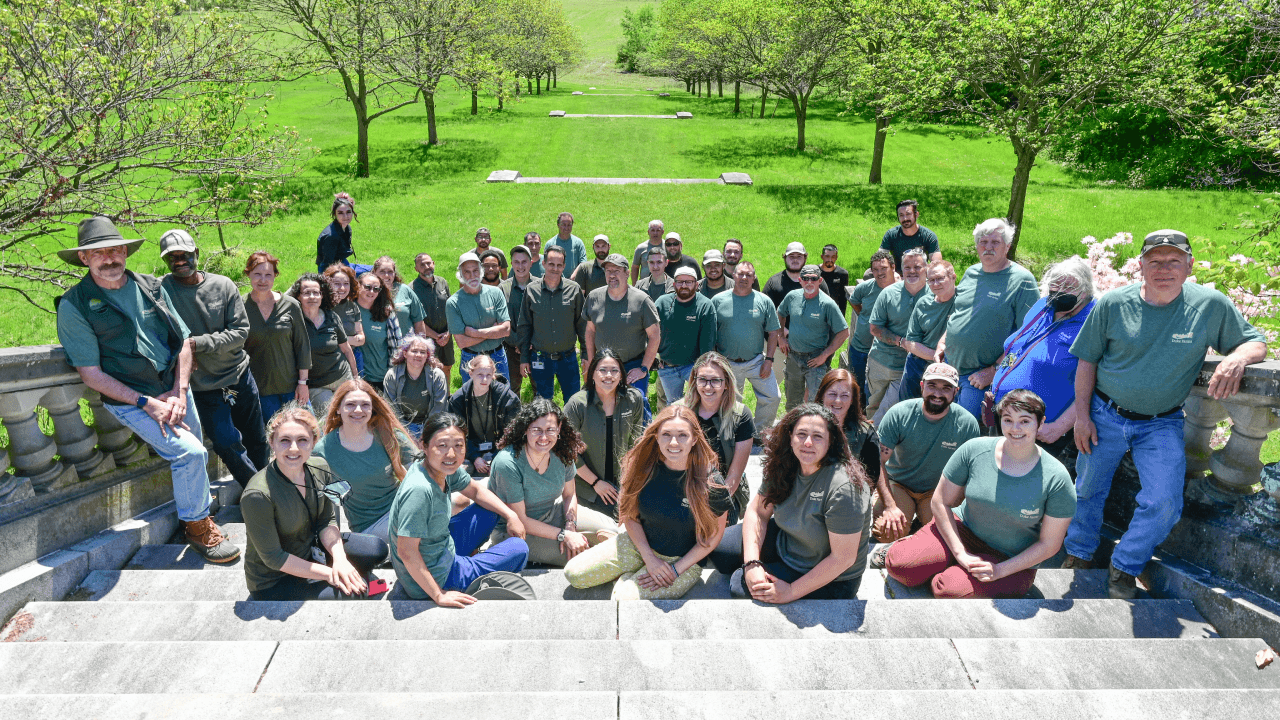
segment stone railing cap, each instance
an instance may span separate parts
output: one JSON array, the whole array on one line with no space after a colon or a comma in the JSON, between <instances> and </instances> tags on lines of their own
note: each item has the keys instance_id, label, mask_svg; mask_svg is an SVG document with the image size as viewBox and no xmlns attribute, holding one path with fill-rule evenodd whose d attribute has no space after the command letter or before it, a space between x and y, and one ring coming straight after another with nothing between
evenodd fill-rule
<instances>
[{"instance_id":1,"label":"stone railing cap","mask_svg":"<svg viewBox=\"0 0 1280 720\"><path fill-rule=\"evenodd\" d=\"M1280 361L1274 360L1269 360L1247 366L1241 384L1240 392L1248 394L1280 398ZM1211 377L1223 357L1212 353L1207 356L1194 385L1202 387L1207 386Z\"/></svg>"}]
</instances>

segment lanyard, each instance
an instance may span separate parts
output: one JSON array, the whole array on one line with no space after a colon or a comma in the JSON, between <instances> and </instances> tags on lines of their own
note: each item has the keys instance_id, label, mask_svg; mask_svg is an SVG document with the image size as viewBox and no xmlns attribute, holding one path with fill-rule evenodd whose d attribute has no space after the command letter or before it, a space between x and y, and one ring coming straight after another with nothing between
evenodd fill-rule
<instances>
[{"instance_id":1,"label":"lanyard","mask_svg":"<svg viewBox=\"0 0 1280 720\"><path fill-rule=\"evenodd\" d=\"M1012 352L1007 352L1000 364L1008 365L1009 369L1001 378L1000 383L997 383L993 390L993 395L999 398L999 391L1003 382L1012 372L1030 353L1032 349L1054 331L1060 321L1050 323L1043 334L1035 339L1020 356L1011 361ZM1006 347L1011 347L1047 313L1051 312L1051 306L1047 306L1030 322L1008 343Z\"/></svg>"}]
</instances>

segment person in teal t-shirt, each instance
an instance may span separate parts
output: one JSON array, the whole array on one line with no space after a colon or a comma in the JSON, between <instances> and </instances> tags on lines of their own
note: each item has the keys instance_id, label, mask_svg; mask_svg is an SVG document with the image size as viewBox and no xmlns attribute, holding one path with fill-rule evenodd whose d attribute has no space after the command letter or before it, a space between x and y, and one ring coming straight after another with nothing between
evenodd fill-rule
<instances>
[{"instance_id":1,"label":"person in teal t-shirt","mask_svg":"<svg viewBox=\"0 0 1280 720\"><path fill-rule=\"evenodd\" d=\"M847 348L841 355L839 366L854 373L865 406L867 391L866 372L867 360L873 339L870 330L870 318L879 294L895 283L894 258L890 251L882 249L873 254L870 261L872 279L864 280L848 291L849 305L853 312L854 327Z\"/></svg>"},{"instance_id":2,"label":"person in teal t-shirt","mask_svg":"<svg viewBox=\"0 0 1280 720\"><path fill-rule=\"evenodd\" d=\"M471 479L463 467L465 456L465 423L453 413L439 413L428 419L423 428L425 459L410 466L398 488L390 511L389 532L392 564L400 583L411 598L431 600L442 607L464 607L475 602L475 598L462 592L480 576L496 571L519 572L526 566L528 554L524 528L519 518L491 492ZM501 515L512 536L482 552L475 552L488 537ZM451 517L455 493L473 503Z\"/></svg>"},{"instance_id":3,"label":"person in teal t-shirt","mask_svg":"<svg viewBox=\"0 0 1280 720\"><path fill-rule=\"evenodd\" d=\"M903 280L883 291L877 299L870 318L871 332L875 339L868 355L866 399L867 414L871 416L873 424L878 425L885 412L898 402L904 365L906 360L905 337L908 331L911 317L918 302L927 295L925 279L925 257L922 250L915 248L907 251L902 258Z\"/></svg>"},{"instance_id":4,"label":"person in teal t-shirt","mask_svg":"<svg viewBox=\"0 0 1280 720\"><path fill-rule=\"evenodd\" d=\"M885 566L890 576L911 588L929 581L935 598L1021 598L1031 589L1038 565L1059 552L1076 507L1075 488L1065 467L1035 443L1036 434L1044 421L1044 404L1034 392L1021 389L1008 393L996 408L1004 436L997 438L974 438L960 447L947 463L932 501L934 521L910 537L894 544L887 553ZM939 572L939 558L947 558L946 567Z\"/></svg>"},{"instance_id":5,"label":"person in teal t-shirt","mask_svg":"<svg viewBox=\"0 0 1280 720\"><path fill-rule=\"evenodd\" d=\"M786 411L790 410L800 403L812 401L823 377L830 368L830 359L850 335L848 325L834 300L819 290L822 280L819 265L804 265L800 272L801 288L788 293L778 307L778 315L785 331L779 346L789 355L785 373Z\"/></svg>"}]
</instances>

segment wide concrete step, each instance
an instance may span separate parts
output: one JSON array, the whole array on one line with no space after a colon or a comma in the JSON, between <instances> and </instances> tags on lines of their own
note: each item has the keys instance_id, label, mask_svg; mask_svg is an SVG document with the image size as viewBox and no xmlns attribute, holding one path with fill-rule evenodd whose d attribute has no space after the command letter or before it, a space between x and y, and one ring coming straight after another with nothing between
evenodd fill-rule
<instances>
[{"instance_id":1,"label":"wide concrete step","mask_svg":"<svg viewBox=\"0 0 1280 720\"><path fill-rule=\"evenodd\" d=\"M259 685L260 692L445 692L465 687L474 692L505 691L553 692L606 690L733 691L896 689L1165 689L1280 688L1280 668L1255 669L1254 654L1266 645L1259 639L1222 639L1203 642L1163 639L1114 640L1074 639L914 639L849 641L808 639L800 640L743 640L493 641L281 642ZM359 668L359 673L317 673L316 658L341 658L344 667Z\"/></svg>"},{"instance_id":2,"label":"wide concrete step","mask_svg":"<svg viewBox=\"0 0 1280 720\"><path fill-rule=\"evenodd\" d=\"M1107 600L907 601L837 601L803 600L781 607L745 601L686 600L647 602L481 602L463 611L437 607L431 602L307 602L197 601L154 602L30 603L10 625L17 641L37 637L49 642L134 640L139 641L220 641L267 640L288 641L393 640L603 640L788 639L815 638L856 640L907 638L1216 638L1216 634L1187 601L1160 600L1120 601Z\"/></svg>"},{"instance_id":3,"label":"wide concrete step","mask_svg":"<svg viewBox=\"0 0 1280 720\"><path fill-rule=\"evenodd\" d=\"M671 692L657 691L537 693L483 693L465 692L385 694L361 693L274 694L68 695L0 696L0 717L90 717L102 720L185 720L202 717L236 720L288 717L292 720L330 720L336 717L390 717L411 720L470 720L493 717L542 719L560 717L587 720L670 720L674 718L705 718L709 720L775 720L788 717L819 719L856 717L871 720L1022 720L1044 718L1151 720L1269 717L1280 702L1280 690L992 690L983 692L978 703L972 690L921 690L897 691L876 689L843 691L705 692Z\"/></svg>"},{"instance_id":4,"label":"wide concrete step","mask_svg":"<svg viewBox=\"0 0 1280 720\"><path fill-rule=\"evenodd\" d=\"M168 693L252 693L278 646L276 642L201 643L79 642L57 643L38 642L39 637L27 637L25 642L0 643L0 694L35 694L130 693L145 694ZM0 717L25 717L0 713Z\"/></svg>"}]
</instances>

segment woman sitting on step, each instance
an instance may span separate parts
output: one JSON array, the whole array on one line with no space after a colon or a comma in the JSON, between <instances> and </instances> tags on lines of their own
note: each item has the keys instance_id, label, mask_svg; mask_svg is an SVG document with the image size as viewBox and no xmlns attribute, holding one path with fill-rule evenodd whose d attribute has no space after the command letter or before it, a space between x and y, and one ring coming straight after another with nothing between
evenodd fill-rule
<instances>
[{"instance_id":1,"label":"woman sitting on step","mask_svg":"<svg viewBox=\"0 0 1280 720\"><path fill-rule=\"evenodd\" d=\"M885 567L890 576L911 588L929 581L935 598L1020 598L1029 591L1034 581L1037 565L1059 552L1076 507L1075 487L1064 465L1036 443L1037 432L1044 423L1045 403L1032 391L1020 389L1009 392L996 407L1003 437L975 438L961 445L947 462L931 503L934 519L918 532L893 544L887 553Z\"/></svg>"},{"instance_id":2,"label":"woman sitting on step","mask_svg":"<svg viewBox=\"0 0 1280 720\"><path fill-rule=\"evenodd\" d=\"M351 492L342 504L352 530L373 535L387 542L389 513L399 482L404 478L407 466L417 454L416 446L388 403L364 379L354 379L338 387L331 402L325 424L328 432L316 445L315 454L325 459L334 473L351 485Z\"/></svg>"},{"instance_id":3,"label":"woman sitting on step","mask_svg":"<svg viewBox=\"0 0 1280 720\"><path fill-rule=\"evenodd\" d=\"M852 372L838 368L827 372L819 385L815 398L834 414L854 457L861 462L869 480L879 473L880 461L880 451L875 428L863 413L861 391Z\"/></svg>"},{"instance_id":4,"label":"woman sitting on step","mask_svg":"<svg viewBox=\"0 0 1280 720\"><path fill-rule=\"evenodd\" d=\"M730 591L736 597L748 597L767 603L787 603L804 597L819 599L855 599L866 562L871 486L860 462L854 462L843 431L830 410L815 403L805 403L784 414L768 438L761 491L752 498L741 525L729 527L711 559L720 573L731 574Z\"/></svg>"},{"instance_id":5,"label":"woman sitting on step","mask_svg":"<svg viewBox=\"0 0 1280 720\"><path fill-rule=\"evenodd\" d=\"M715 352L706 352L693 365L685 396L675 401L694 410L702 432L717 456L718 470L723 476L734 503L727 520L729 525L737 524L751 497L744 473L752 449L755 427L751 412L738 398L732 370L726 358Z\"/></svg>"},{"instance_id":6,"label":"woman sitting on step","mask_svg":"<svg viewBox=\"0 0 1280 720\"><path fill-rule=\"evenodd\" d=\"M463 607L476 601L462 591L479 577L495 571L519 572L525 567L529 552L521 519L492 493L470 477L464 467L467 446L464 421L452 413L438 413L425 420L422 436L426 459L410 466L396 493L390 514L391 559L398 579L410 598L429 599L443 607ZM475 552L489 536L500 516L510 536L482 552ZM455 492L473 502L460 512L452 514L455 504L451 497Z\"/></svg>"},{"instance_id":7,"label":"woman sitting on step","mask_svg":"<svg viewBox=\"0 0 1280 720\"><path fill-rule=\"evenodd\" d=\"M495 495L514 511L526 532L531 562L562 567L572 558L616 531L617 525L611 518L588 508L580 507L577 501L574 460L584 447L580 436L566 420L562 411L546 398L536 398L516 414L498 444L499 450L493 461L489 484ZM510 535L504 523L499 522L490 538L496 544Z\"/></svg>"},{"instance_id":8,"label":"woman sitting on step","mask_svg":"<svg viewBox=\"0 0 1280 720\"><path fill-rule=\"evenodd\" d=\"M588 366L584 388L565 401L564 413L570 425L581 435L586 447L577 457L577 495L581 504L615 515L621 471L621 459L632 447L643 431L643 396L640 391L624 382L626 372L618 355L611 347L600 348Z\"/></svg>"},{"instance_id":9,"label":"woman sitting on step","mask_svg":"<svg viewBox=\"0 0 1280 720\"><path fill-rule=\"evenodd\" d=\"M374 536L358 533L340 533L335 507L324 488L339 481L322 459L311 457L318 433L317 419L306 409L287 407L276 414L268 423L269 439L275 458L251 479L239 500L247 531L245 570L247 585L253 600L296 600L350 598L364 595L373 568L385 560L389 551L386 543Z\"/></svg>"},{"instance_id":10,"label":"woman sitting on step","mask_svg":"<svg viewBox=\"0 0 1280 720\"><path fill-rule=\"evenodd\" d=\"M497 444L520 408L520 399L510 388L505 377L498 373L493 359L488 355L481 354L473 357L464 367L471 377L448 399L448 411L462 418L465 425L467 440L465 469L471 476L486 477L490 475L492 462L497 452Z\"/></svg>"},{"instance_id":11,"label":"woman sitting on step","mask_svg":"<svg viewBox=\"0 0 1280 720\"><path fill-rule=\"evenodd\" d=\"M730 493L717 470L718 458L699 429L697 413L680 404L668 406L659 413L625 459L619 509L624 525L623 532L570 560L565 569L566 579L576 588L588 588L616 579L611 599L673 599L682 597L701 580L701 563L716 546L724 532L731 507Z\"/></svg>"}]
</instances>

